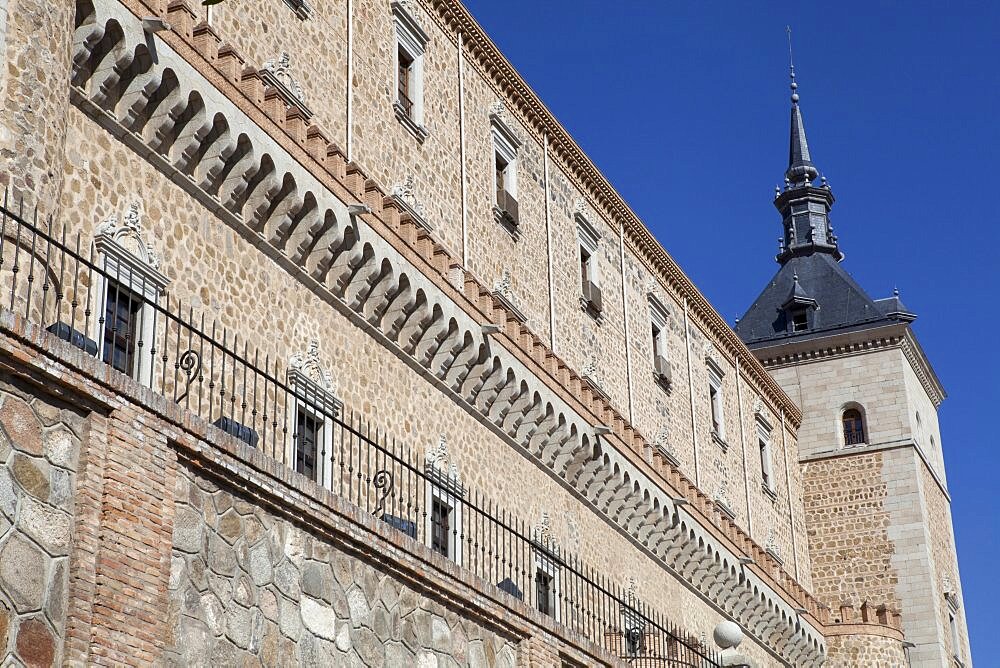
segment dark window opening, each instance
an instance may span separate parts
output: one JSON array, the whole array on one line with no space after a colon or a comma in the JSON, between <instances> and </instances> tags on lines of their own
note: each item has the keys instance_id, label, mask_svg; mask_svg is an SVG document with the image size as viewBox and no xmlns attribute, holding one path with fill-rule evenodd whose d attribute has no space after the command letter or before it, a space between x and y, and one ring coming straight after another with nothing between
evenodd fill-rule
<instances>
[{"instance_id":1,"label":"dark window opening","mask_svg":"<svg viewBox=\"0 0 1000 668\"><path fill-rule=\"evenodd\" d=\"M792 312L792 332L800 332L808 330L808 323L807 312L803 310Z\"/></svg>"},{"instance_id":2,"label":"dark window opening","mask_svg":"<svg viewBox=\"0 0 1000 668\"><path fill-rule=\"evenodd\" d=\"M451 552L450 547L451 515L453 510L451 506L439 498L433 498L431 510L431 549L446 557L451 557Z\"/></svg>"},{"instance_id":3,"label":"dark window opening","mask_svg":"<svg viewBox=\"0 0 1000 668\"><path fill-rule=\"evenodd\" d=\"M398 70L397 74L398 82L398 101L407 117L412 117L413 109L413 103L411 97L411 81L414 62L412 57L400 46L398 49Z\"/></svg>"},{"instance_id":4,"label":"dark window opening","mask_svg":"<svg viewBox=\"0 0 1000 668\"><path fill-rule=\"evenodd\" d=\"M591 255L585 248L581 246L580 251L581 279L581 283L585 288L591 281Z\"/></svg>"},{"instance_id":5,"label":"dark window opening","mask_svg":"<svg viewBox=\"0 0 1000 668\"><path fill-rule=\"evenodd\" d=\"M109 281L107 287L103 344L103 359L114 368L127 374L131 374L134 368L136 343L140 314L143 303L142 299L126 289Z\"/></svg>"},{"instance_id":6,"label":"dark window opening","mask_svg":"<svg viewBox=\"0 0 1000 668\"><path fill-rule=\"evenodd\" d=\"M625 646L626 656L631 657L639 656L645 652L645 634L642 626L635 626L625 629Z\"/></svg>"},{"instance_id":7,"label":"dark window opening","mask_svg":"<svg viewBox=\"0 0 1000 668\"><path fill-rule=\"evenodd\" d=\"M656 325L652 325L652 345L654 360L658 357L662 356L661 345L661 331Z\"/></svg>"},{"instance_id":8,"label":"dark window opening","mask_svg":"<svg viewBox=\"0 0 1000 668\"><path fill-rule=\"evenodd\" d=\"M709 388L711 412L712 426L713 433L720 434L720 429L721 425L720 420L720 409L719 404L720 402L719 391L714 384L710 384Z\"/></svg>"},{"instance_id":9,"label":"dark window opening","mask_svg":"<svg viewBox=\"0 0 1000 668\"><path fill-rule=\"evenodd\" d=\"M311 479L316 481L318 442L322 438L323 420L301 407L297 410L295 441L296 446L295 457L295 465L296 471L305 475Z\"/></svg>"},{"instance_id":10,"label":"dark window opening","mask_svg":"<svg viewBox=\"0 0 1000 668\"><path fill-rule=\"evenodd\" d=\"M495 154L495 172L496 186L497 204L503 208L506 204L506 199L504 196L507 192L507 171L509 164L501 155Z\"/></svg>"},{"instance_id":11,"label":"dark window opening","mask_svg":"<svg viewBox=\"0 0 1000 668\"><path fill-rule=\"evenodd\" d=\"M865 437L863 419L860 411L856 409L847 409L843 415L842 420L844 435L845 445L853 445L865 443Z\"/></svg>"},{"instance_id":12,"label":"dark window opening","mask_svg":"<svg viewBox=\"0 0 1000 668\"><path fill-rule=\"evenodd\" d=\"M772 488L770 465L770 455L767 441L763 439L759 439L759 445L760 461L762 473L762 482L768 489Z\"/></svg>"},{"instance_id":13,"label":"dark window opening","mask_svg":"<svg viewBox=\"0 0 1000 668\"><path fill-rule=\"evenodd\" d=\"M536 570L536 608L543 614L550 616L554 616L555 608L555 579L553 575L540 568Z\"/></svg>"}]
</instances>

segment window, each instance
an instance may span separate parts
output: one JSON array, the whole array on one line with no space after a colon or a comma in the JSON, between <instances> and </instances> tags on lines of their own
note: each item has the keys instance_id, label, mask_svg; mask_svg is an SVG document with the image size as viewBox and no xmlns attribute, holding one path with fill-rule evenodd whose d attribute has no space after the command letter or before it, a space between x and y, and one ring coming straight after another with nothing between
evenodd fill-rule
<instances>
[{"instance_id":1,"label":"window","mask_svg":"<svg viewBox=\"0 0 1000 668\"><path fill-rule=\"evenodd\" d=\"M664 387L668 389L672 376L672 370L666 353L666 336L668 316L668 311L655 293L650 292L648 297L650 309L651 331L651 346L653 358L653 371L655 380Z\"/></svg>"},{"instance_id":2,"label":"window","mask_svg":"<svg viewBox=\"0 0 1000 668\"><path fill-rule=\"evenodd\" d=\"M427 35L415 20L403 3L396 1L391 4L395 21L396 41L394 70L396 98L393 106L397 119L421 142L427 137L428 131L424 125L423 84L423 58L426 45L429 39Z\"/></svg>"},{"instance_id":3,"label":"window","mask_svg":"<svg viewBox=\"0 0 1000 668\"><path fill-rule=\"evenodd\" d=\"M764 491L773 495L775 491L775 484L772 467L771 438L771 428L758 419L757 427L758 443L762 481L762 487Z\"/></svg>"},{"instance_id":4,"label":"window","mask_svg":"<svg viewBox=\"0 0 1000 668\"><path fill-rule=\"evenodd\" d=\"M423 514L425 543L428 547L458 564L462 564L462 544L464 540L462 518L462 502L465 492L455 464L451 461L445 437L442 435L437 445L427 450L424 461L424 472L427 479Z\"/></svg>"},{"instance_id":5,"label":"window","mask_svg":"<svg viewBox=\"0 0 1000 668\"><path fill-rule=\"evenodd\" d=\"M333 468L330 464L330 458L333 452L334 419L340 412L343 404L335 397L331 376L320 363L318 340L312 340L306 352L292 355L288 364L287 381L290 393L287 409L288 428L292 430L287 455L295 470L320 485L329 489L333 488Z\"/></svg>"},{"instance_id":6,"label":"window","mask_svg":"<svg viewBox=\"0 0 1000 668\"><path fill-rule=\"evenodd\" d=\"M401 106L404 114L411 119L413 118L412 86L411 81L413 74L414 59L401 47L399 47L397 57L397 82L398 86L397 91L397 101Z\"/></svg>"},{"instance_id":7,"label":"window","mask_svg":"<svg viewBox=\"0 0 1000 668\"><path fill-rule=\"evenodd\" d=\"M555 577L542 569L540 568L536 570L536 608L543 614L554 617L554 613L556 605L555 596Z\"/></svg>"},{"instance_id":8,"label":"window","mask_svg":"<svg viewBox=\"0 0 1000 668\"><path fill-rule=\"evenodd\" d=\"M791 313L792 319L792 332L802 332L808 330L808 315L806 310L796 310Z\"/></svg>"},{"instance_id":9,"label":"window","mask_svg":"<svg viewBox=\"0 0 1000 668\"><path fill-rule=\"evenodd\" d=\"M519 238L520 221L517 197L517 153L520 143L504 119L505 112L499 104L491 115L494 165L494 217L515 240Z\"/></svg>"},{"instance_id":10,"label":"window","mask_svg":"<svg viewBox=\"0 0 1000 668\"><path fill-rule=\"evenodd\" d=\"M446 557L451 557L454 551L452 545L452 518L453 508L441 498L434 497L432 501L431 512L431 549Z\"/></svg>"},{"instance_id":11,"label":"window","mask_svg":"<svg viewBox=\"0 0 1000 668\"><path fill-rule=\"evenodd\" d=\"M844 438L844 445L849 446L866 443L865 431L862 414L860 410L855 408L851 408L844 411L842 418L842 422Z\"/></svg>"},{"instance_id":12,"label":"window","mask_svg":"<svg viewBox=\"0 0 1000 668\"><path fill-rule=\"evenodd\" d=\"M294 436L295 442L295 470L299 473L304 474L312 480L316 480L318 452L323 435L323 420L301 406L297 410L296 429Z\"/></svg>"},{"instance_id":13,"label":"window","mask_svg":"<svg viewBox=\"0 0 1000 668\"><path fill-rule=\"evenodd\" d=\"M952 641L952 653L955 658L960 659L961 655L961 647L957 621L955 612L949 611L948 615Z\"/></svg>"},{"instance_id":14,"label":"window","mask_svg":"<svg viewBox=\"0 0 1000 668\"><path fill-rule=\"evenodd\" d=\"M559 591L559 563L557 555L547 545L536 542L534 546L535 576L535 606L538 611L560 621Z\"/></svg>"},{"instance_id":15,"label":"window","mask_svg":"<svg viewBox=\"0 0 1000 668\"><path fill-rule=\"evenodd\" d=\"M158 271L159 259L145 239L141 224L140 203L131 203L121 221L114 215L98 226L94 241L98 257L98 265L103 271L97 274L95 282L96 302L99 317L94 319L90 335L97 344L97 351L101 360L145 385L151 385L154 360L150 354L154 347L158 316L155 306L168 283L168 279Z\"/></svg>"},{"instance_id":16,"label":"window","mask_svg":"<svg viewBox=\"0 0 1000 668\"><path fill-rule=\"evenodd\" d=\"M600 288L600 273L598 264L599 252L600 232L579 209L576 215L578 243L579 247L579 262L581 286L581 308L599 320L603 310L603 300Z\"/></svg>"},{"instance_id":17,"label":"window","mask_svg":"<svg viewBox=\"0 0 1000 668\"><path fill-rule=\"evenodd\" d=\"M723 399L722 374L714 365L710 364L709 369L709 395L712 435L720 444L724 444L725 434L725 427L723 405Z\"/></svg>"},{"instance_id":18,"label":"window","mask_svg":"<svg viewBox=\"0 0 1000 668\"><path fill-rule=\"evenodd\" d=\"M131 376L134 372L136 364L136 356L137 338L140 327L139 321L142 316L143 300L122 286L109 280L107 284L106 305L103 320L103 344L102 359L116 369Z\"/></svg>"}]
</instances>

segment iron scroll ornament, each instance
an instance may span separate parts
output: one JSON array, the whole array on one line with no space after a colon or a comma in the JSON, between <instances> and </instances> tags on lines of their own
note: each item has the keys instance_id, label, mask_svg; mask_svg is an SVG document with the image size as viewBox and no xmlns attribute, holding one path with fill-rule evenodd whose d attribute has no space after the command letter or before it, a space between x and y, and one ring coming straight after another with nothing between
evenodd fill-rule
<instances>
[{"instance_id":1,"label":"iron scroll ornament","mask_svg":"<svg viewBox=\"0 0 1000 668\"><path fill-rule=\"evenodd\" d=\"M390 471L383 469L376 472L373 477L373 485L377 491L379 489L378 497L375 509L373 513L378 518L382 519L385 513L385 501L392 491L393 485L393 477Z\"/></svg>"},{"instance_id":2,"label":"iron scroll ornament","mask_svg":"<svg viewBox=\"0 0 1000 668\"><path fill-rule=\"evenodd\" d=\"M190 387L196 376L199 376L201 371L201 358L198 352L190 349L182 353L174 367L183 371L186 376L184 390L175 400L175 404L179 402L188 396Z\"/></svg>"}]
</instances>

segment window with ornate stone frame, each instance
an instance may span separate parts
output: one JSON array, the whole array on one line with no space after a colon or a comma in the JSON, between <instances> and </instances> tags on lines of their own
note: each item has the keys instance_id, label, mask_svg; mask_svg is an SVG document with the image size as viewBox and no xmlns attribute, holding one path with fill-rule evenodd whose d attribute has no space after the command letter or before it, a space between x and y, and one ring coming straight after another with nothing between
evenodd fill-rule
<instances>
[{"instance_id":1,"label":"window with ornate stone frame","mask_svg":"<svg viewBox=\"0 0 1000 668\"><path fill-rule=\"evenodd\" d=\"M338 417L343 405L336 397L330 374L320 363L318 341L312 340L306 353L297 353L290 358L287 373L287 383L289 390L287 405L287 429L291 435L287 447L287 460L292 468L327 489L333 489L333 476L331 462L335 429L334 419Z\"/></svg>"},{"instance_id":2,"label":"window with ornate stone frame","mask_svg":"<svg viewBox=\"0 0 1000 668\"><path fill-rule=\"evenodd\" d=\"M776 497L776 488L773 470L772 433L772 427L758 413L756 423L757 443L761 469L761 481L762 491L772 498Z\"/></svg>"},{"instance_id":3,"label":"window with ornate stone frame","mask_svg":"<svg viewBox=\"0 0 1000 668\"><path fill-rule=\"evenodd\" d=\"M543 512L541 521L535 528L534 535L531 543L532 547L534 572L533 577L533 597L535 609L559 622L561 618L561 612L559 603L560 595L560 573L562 561L559 556L558 546L551 532L550 517L547 512Z\"/></svg>"},{"instance_id":4,"label":"window with ornate stone frame","mask_svg":"<svg viewBox=\"0 0 1000 668\"><path fill-rule=\"evenodd\" d=\"M578 208L575 217L577 228L578 256L580 265L580 282L581 288L580 305L583 310L600 322L602 318L603 308L603 299L600 287L600 275L599 250L601 235L596 226Z\"/></svg>"},{"instance_id":5,"label":"window with ornate stone frame","mask_svg":"<svg viewBox=\"0 0 1000 668\"><path fill-rule=\"evenodd\" d=\"M507 113L503 104L498 102L491 111L490 115L493 150L493 205L494 218L512 237L515 241L520 238L520 219L517 199L518 187L518 152L521 142L506 120Z\"/></svg>"},{"instance_id":6,"label":"window with ornate stone frame","mask_svg":"<svg viewBox=\"0 0 1000 668\"><path fill-rule=\"evenodd\" d=\"M395 44L393 51L393 106L396 117L421 143L429 134L424 124L423 84L424 80L423 73L425 48L429 40L428 36L413 17L409 0L398 0L391 3L392 14L394 18Z\"/></svg>"},{"instance_id":7,"label":"window with ornate stone frame","mask_svg":"<svg viewBox=\"0 0 1000 668\"><path fill-rule=\"evenodd\" d=\"M669 312L656 293L651 291L648 295L650 317L653 375L656 382L666 389L672 383L672 369L667 350L667 332Z\"/></svg>"},{"instance_id":8,"label":"window with ornate stone frame","mask_svg":"<svg viewBox=\"0 0 1000 668\"><path fill-rule=\"evenodd\" d=\"M725 431L726 427L724 413L723 380L723 371L711 357L706 356L706 362L709 384L709 402L712 438L724 449L728 447L725 438Z\"/></svg>"},{"instance_id":9,"label":"window with ornate stone frame","mask_svg":"<svg viewBox=\"0 0 1000 668\"><path fill-rule=\"evenodd\" d=\"M95 301L92 307L95 314L90 335L97 344L97 354L100 359L148 387L152 381L153 360L149 352L154 344L158 315L155 307L170 280L159 271L159 259L153 248L145 239L141 224L140 203L131 203L121 221L114 214L98 226L94 241L98 266L102 271L96 274L94 280Z\"/></svg>"},{"instance_id":10,"label":"window with ornate stone frame","mask_svg":"<svg viewBox=\"0 0 1000 668\"><path fill-rule=\"evenodd\" d=\"M962 645L959 631L958 618L960 607L958 596L951 583L950 577L946 577L943 586L945 590L944 595L947 605L947 610L952 646L952 656L958 666L964 666L962 659Z\"/></svg>"},{"instance_id":11,"label":"window with ornate stone frame","mask_svg":"<svg viewBox=\"0 0 1000 668\"><path fill-rule=\"evenodd\" d=\"M425 505L424 536L428 547L458 564L462 566L463 556L461 546L463 535L463 501L465 492L455 464L451 463L446 438L442 435L437 445L429 449L425 454L424 471L426 480L424 501Z\"/></svg>"}]
</instances>

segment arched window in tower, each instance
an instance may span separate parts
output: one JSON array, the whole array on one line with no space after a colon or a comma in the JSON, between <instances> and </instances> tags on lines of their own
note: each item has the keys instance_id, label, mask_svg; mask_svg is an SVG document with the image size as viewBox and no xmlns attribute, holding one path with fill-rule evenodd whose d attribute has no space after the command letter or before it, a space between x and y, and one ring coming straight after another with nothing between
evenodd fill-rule
<instances>
[{"instance_id":1,"label":"arched window in tower","mask_svg":"<svg viewBox=\"0 0 1000 668\"><path fill-rule=\"evenodd\" d=\"M855 408L851 408L844 411L842 419L845 446L849 446L866 443L863 417L860 410Z\"/></svg>"}]
</instances>

